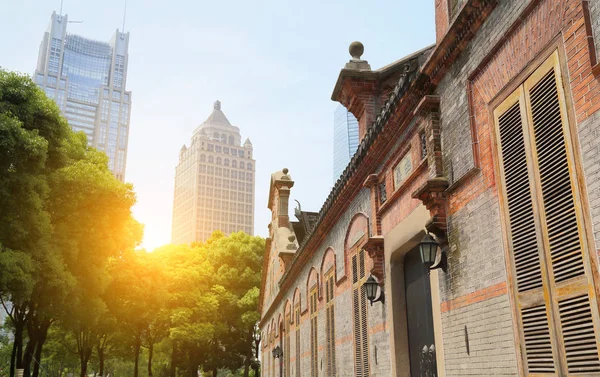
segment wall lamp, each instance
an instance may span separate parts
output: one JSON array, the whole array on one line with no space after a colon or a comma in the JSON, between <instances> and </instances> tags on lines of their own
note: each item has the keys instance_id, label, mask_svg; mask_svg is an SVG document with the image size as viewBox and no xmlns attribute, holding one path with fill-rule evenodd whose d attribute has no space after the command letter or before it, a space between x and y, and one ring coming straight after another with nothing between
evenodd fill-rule
<instances>
[{"instance_id":1,"label":"wall lamp","mask_svg":"<svg viewBox=\"0 0 600 377\"><path fill-rule=\"evenodd\" d=\"M446 254L443 249L439 247L440 244L431 234L427 233L421 241L419 245L420 252L421 258L422 263L430 270L432 270L440 268L444 271L446 271L447 263L447 258ZM438 251L439 248L440 252L440 260L436 265L435 263Z\"/></svg>"},{"instance_id":2,"label":"wall lamp","mask_svg":"<svg viewBox=\"0 0 600 377\"><path fill-rule=\"evenodd\" d=\"M374 275L370 275L363 285L365 288L367 298L370 302L371 306L372 306L374 302L380 302L383 304L385 303L385 299L384 292L379 286L379 284L373 276ZM378 287L380 291L379 297L377 299L376 296L377 293Z\"/></svg>"},{"instance_id":3,"label":"wall lamp","mask_svg":"<svg viewBox=\"0 0 600 377\"><path fill-rule=\"evenodd\" d=\"M277 347L272 350L272 354L274 358L281 358L283 356L283 352L280 346L278 345Z\"/></svg>"}]
</instances>

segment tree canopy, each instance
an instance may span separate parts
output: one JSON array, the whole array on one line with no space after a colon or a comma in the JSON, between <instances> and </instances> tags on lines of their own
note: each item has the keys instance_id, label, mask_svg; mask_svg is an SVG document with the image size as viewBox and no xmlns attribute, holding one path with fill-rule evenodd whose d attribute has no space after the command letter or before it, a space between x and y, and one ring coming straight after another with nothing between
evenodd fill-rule
<instances>
[{"instance_id":1,"label":"tree canopy","mask_svg":"<svg viewBox=\"0 0 600 377\"><path fill-rule=\"evenodd\" d=\"M188 245L166 245L151 252L136 250L142 238L143 228L132 216L131 209L137 199L132 185L118 181L109 170L107 155L87 145L86 135L72 131L56 105L28 77L0 70L0 304L9 317L3 327L12 337L0 335L0 376L14 376L16 369L23 369L26 377L38 377L40 373L60 377L73 373L82 377L91 374L118 376L197 376L199 369L216 376L226 370L249 376L251 367L258 375L255 332L262 261L265 246L264 239L239 232L226 236L218 230L205 242Z\"/></svg>"}]
</instances>

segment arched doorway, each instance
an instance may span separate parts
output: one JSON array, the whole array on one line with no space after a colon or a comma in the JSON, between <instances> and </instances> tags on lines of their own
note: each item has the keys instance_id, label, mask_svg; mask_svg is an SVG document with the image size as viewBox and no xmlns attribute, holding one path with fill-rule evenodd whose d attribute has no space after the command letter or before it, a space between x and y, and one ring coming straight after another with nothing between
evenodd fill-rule
<instances>
[{"instance_id":1,"label":"arched doorway","mask_svg":"<svg viewBox=\"0 0 600 377\"><path fill-rule=\"evenodd\" d=\"M431 302L431 293L430 278L428 269L421 261L419 249L417 246L407 253L404 259L404 276L406 304L406 313L411 377L437 377L436 351L434 336L433 318Z\"/></svg>"}]
</instances>

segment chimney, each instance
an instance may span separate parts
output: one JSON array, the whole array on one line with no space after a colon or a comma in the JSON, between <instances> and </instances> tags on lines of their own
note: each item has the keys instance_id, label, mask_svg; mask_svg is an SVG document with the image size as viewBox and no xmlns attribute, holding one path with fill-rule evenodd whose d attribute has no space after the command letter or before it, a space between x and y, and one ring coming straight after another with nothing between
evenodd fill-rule
<instances>
[{"instance_id":1,"label":"chimney","mask_svg":"<svg viewBox=\"0 0 600 377\"><path fill-rule=\"evenodd\" d=\"M290 190L294 183L288 173L289 169L285 168L272 174L269 195L268 208L272 211L271 232L275 231L275 229L284 227L289 228L290 227L289 210L289 202Z\"/></svg>"}]
</instances>

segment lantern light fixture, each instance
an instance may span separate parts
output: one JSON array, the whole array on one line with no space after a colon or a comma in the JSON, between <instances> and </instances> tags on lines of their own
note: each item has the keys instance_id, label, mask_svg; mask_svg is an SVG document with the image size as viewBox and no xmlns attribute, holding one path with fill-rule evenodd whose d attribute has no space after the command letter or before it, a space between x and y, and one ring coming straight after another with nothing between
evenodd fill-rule
<instances>
[{"instance_id":1,"label":"lantern light fixture","mask_svg":"<svg viewBox=\"0 0 600 377\"><path fill-rule=\"evenodd\" d=\"M367 298L372 306L374 302L380 302L385 303L385 298L383 290L379 285L379 284L373 276L374 275L370 275L363 285L365 288ZM379 297L376 298L378 287L380 291Z\"/></svg>"},{"instance_id":2,"label":"lantern light fixture","mask_svg":"<svg viewBox=\"0 0 600 377\"><path fill-rule=\"evenodd\" d=\"M272 354L274 358L281 358L283 356L283 352L280 346L279 345L272 350Z\"/></svg>"},{"instance_id":3,"label":"lantern light fixture","mask_svg":"<svg viewBox=\"0 0 600 377\"><path fill-rule=\"evenodd\" d=\"M430 270L441 268L445 271L447 262L446 255L443 250L440 249L440 253L441 253L439 262L435 264L437 256L438 250L440 248L440 244L431 234L427 233L421 241L419 245L421 260L424 265Z\"/></svg>"}]
</instances>

